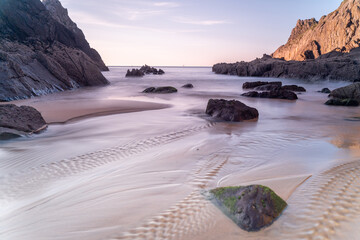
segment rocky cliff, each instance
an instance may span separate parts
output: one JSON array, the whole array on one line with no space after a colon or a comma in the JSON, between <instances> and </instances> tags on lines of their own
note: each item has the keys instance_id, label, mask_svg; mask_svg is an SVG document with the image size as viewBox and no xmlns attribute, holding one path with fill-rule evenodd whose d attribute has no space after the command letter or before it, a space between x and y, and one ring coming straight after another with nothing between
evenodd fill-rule
<instances>
[{"instance_id":1,"label":"rocky cliff","mask_svg":"<svg viewBox=\"0 0 360 240\"><path fill-rule=\"evenodd\" d=\"M360 47L360 0L344 0L338 9L326 16L323 16L318 22L314 19L304 20L299 20L293 30L287 43L275 51L272 56L275 58L283 58L286 60L296 60L301 61L309 59L315 59L324 54L334 51L347 52L354 48Z\"/></svg>"},{"instance_id":2,"label":"rocky cliff","mask_svg":"<svg viewBox=\"0 0 360 240\"><path fill-rule=\"evenodd\" d=\"M95 86L109 84L100 71L108 70L100 56L94 49L91 49L82 32L71 20L67 14L67 10L63 8L58 0L45 0L43 3L39 0L0 0L0 101L7 101L34 96L86 86Z\"/></svg>"},{"instance_id":3,"label":"rocky cliff","mask_svg":"<svg viewBox=\"0 0 360 240\"><path fill-rule=\"evenodd\" d=\"M296 26L293 30L287 44L279 48L272 56L264 55L264 57L250 62L239 62L232 64L223 63L214 65L213 70L216 73L243 76L289 78L315 80L326 79L335 80L360 81L360 0L345 0L337 10L317 21L313 18L308 20L299 20Z\"/></svg>"}]
</instances>

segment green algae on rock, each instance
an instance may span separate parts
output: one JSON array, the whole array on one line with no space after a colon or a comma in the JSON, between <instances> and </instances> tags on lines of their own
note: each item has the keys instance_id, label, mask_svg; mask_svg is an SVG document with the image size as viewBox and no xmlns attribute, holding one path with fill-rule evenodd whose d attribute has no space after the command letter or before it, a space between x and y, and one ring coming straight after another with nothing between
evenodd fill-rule
<instances>
[{"instance_id":1,"label":"green algae on rock","mask_svg":"<svg viewBox=\"0 0 360 240\"><path fill-rule=\"evenodd\" d=\"M248 231L258 231L264 227L271 225L280 215L288 204L272 190L267 187L259 185L252 185L250 186L229 187L217 188L210 191L210 199L220 210L237 224L241 229Z\"/></svg>"}]
</instances>

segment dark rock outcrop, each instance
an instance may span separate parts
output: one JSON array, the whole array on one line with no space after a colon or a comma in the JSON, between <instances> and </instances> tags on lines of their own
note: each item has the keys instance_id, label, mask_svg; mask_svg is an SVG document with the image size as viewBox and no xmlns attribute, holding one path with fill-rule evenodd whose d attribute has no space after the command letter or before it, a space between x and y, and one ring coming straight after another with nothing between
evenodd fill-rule
<instances>
[{"instance_id":1,"label":"dark rock outcrop","mask_svg":"<svg viewBox=\"0 0 360 240\"><path fill-rule=\"evenodd\" d=\"M193 84L189 83L184 85L183 84L182 88L188 88L189 89L194 88Z\"/></svg>"},{"instance_id":2,"label":"dark rock outcrop","mask_svg":"<svg viewBox=\"0 0 360 240\"><path fill-rule=\"evenodd\" d=\"M225 121L236 122L251 120L257 119L259 116L257 109L250 107L239 101L233 100L229 101L221 99L220 100L216 99L210 99L207 106L206 110L206 114L207 114L215 118L217 118Z\"/></svg>"},{"instance_id":3,"label":"dark rock outcrop","mask_svg":"<svg viewBox=\"0 0 360 240\"><path fill-rule=\"evenodd\" d=\"M43 3L39 0L2 0L0 3L0 101L8 101L60 91L72 89L84 86L96 86L108 84L108 82L102 74L100 70L107 70L107 68L96 51L90 47L83 34L69 18L66 11L57 0L48 0Z\"/></svg>"},{"instance_id":4,"label":"dark rock outcrop","mask_svg":"<svg viewBox=\"0 0 360 240\"><path fill-rule=\"evenodd\" d=\"M356 82L358 83L354 83L345 87L340 88L333 90L330 94L331 97L341 99L354 99L360 101L360 82Z\"/></svg>"},{"instance_id":5,"label":"dark rock outcrop","mask_svg":"<svg viewBox=\"0 0 360 240\"><path fill-rule=\"evenodd\" d=\"M240 76L257 77L286 78L312 80L342 80L354 82L360 79L360 48L357 48L347 53L332 52L321 56L315 60L299 61L286 61L282 59L276 59L266 55L262 58L249 62L239 62L231 64L222 63L213 65L213 72L220 74L236 75Z\"/></svg>"},{"instance_id":6,"label":"dark rock outcrop","mask_svg":"<svg viewBox=\"0 0 360 240\"><path fill-rule=\"evenodd\" d=\"M359 106L359 101L358 101L354 99L332 99L328 100L325 104L325 105L334 106L340 106L355 107Z\"/></svg>"},{"instance_id":7,"label":"dark rock outcrop","mask_svg":"<svg viewBox=\"0 0 360 240\"><path fill-rule=\"evenodd\" d=\"M47 127L47 125L40 112L32 107L27 106L23 106L19 107L13 104L8 104L4 105L0 105L0 140L12 138L20 136L39 132Z\"/></svg>"},{"instance_id":8,"label":"dark rock outcrop","mask_svg":"<svg viewBox=\"0 0 360 240\"><path fill-rule=\"evenodd\" d=\"M306 92L306 89L303 87L295 85L285 85L281 87L281 91L282 90L297 92Z\"/></svg>"},{"instance_id":9,"label":"dark rock outcrop","mask_svg":"<svg viewBox=\"0 0 360 240\"><path fill-rule=\"evenodd\" d=\"M297 95L293 92L285 90L274 90L270 91L260 92L253 91L242 94L242 96L256 98L266 98L277 99L292 100L296 100L298 99Z\"/></svg>"},{"instance_id":10,"label":"dark rock outcrop","mask_svg":"<svg viewBox=\"0 0 360 240\"><path fill-rule=\"evenodd\" d=\"M132 69L131 72L128 68L126 75L126 77L143 77L145 75L144 72L138 69Z\"/></svg>"},{"instance_id":11,"label":"dark rock outcrop","mask_svg":"<svg viewBox=\"0 0 360 240\"><path fill-rule=\"evenodd\" d=\"M148 74L161 75L166 73L161 69L159 69L159 70L153 67L147 66L149 65L145 65L141 67L140 70L141 71L145 74Z\"/></svg>"},{"instance_id":12,"label":"dark rock outcrop","mask_svg":"<svg viewBox=\"0 0 360 240\"><path fill-rule=\"evenodd\" d=\"M210 200L242 229L246 231L258 231L267 226L271 225L281 214L287 206L287 203L273 191L268 187L257 185L251 185L253 186L239 187L227 187L214 189L210 191Z\"/></svg>"},{"instance_id":13,"label":"dark rock outcrop","mask_svg":"<svg viewBox=\"0 0 360 240\"><path fill-rule=\"evenodd\" d=\"M326 16L323 16L318 22L314 19L302 20L298 20L296 27L294 28L288 41L285 45L282 46L273 53L273 58L283 58L286 60L296 60L301 61L309 59L315 59L324 54L334 51L348 52L352 49L360 47L360 29L359 25L360 19L360 0L347 0L342 2L339 8Z\"/></svg>"},{"instance_id":14,"label":"dark rock outcrop","mask_svg":"<svg viewBox=\"0 0 360 240\"><path fill-rule=\"evenodd\" d=\"M143 91L143 93L154 93L161 94L176 93L178 90L176 88L169 86L165 86L167 87L156 87L158 88L152 87L148 88Z\"/></svg>"}]
</instances>

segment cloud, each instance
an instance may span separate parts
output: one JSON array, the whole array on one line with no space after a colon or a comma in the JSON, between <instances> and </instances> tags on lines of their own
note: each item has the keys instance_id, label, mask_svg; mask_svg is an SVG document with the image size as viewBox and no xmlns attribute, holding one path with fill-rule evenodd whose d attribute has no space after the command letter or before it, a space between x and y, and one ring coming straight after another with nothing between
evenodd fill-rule
<instances>
[{"instance_id":1,"label":"cloud","mask_svg":"<svg viewBox=\"0 0 360 240\"><path fill-rule=\"evenodd\" d=\"M157 2L153 3L153 6L160 7L168 7L172 8L179 7L180 5L179 3L173 2Z\"/></svg>"},{"instance_id":2,"label":"cloud","mask_svg":"<svg viewBox=\"0 0 360 240\"><path fill-rule=\"evenodd\" d=\"M197 20L182 18L175 18L174 21L179 23L195 25L209 26L225 24L227 24L230 22L223 20Z\"/></svg>"}]
</instances>

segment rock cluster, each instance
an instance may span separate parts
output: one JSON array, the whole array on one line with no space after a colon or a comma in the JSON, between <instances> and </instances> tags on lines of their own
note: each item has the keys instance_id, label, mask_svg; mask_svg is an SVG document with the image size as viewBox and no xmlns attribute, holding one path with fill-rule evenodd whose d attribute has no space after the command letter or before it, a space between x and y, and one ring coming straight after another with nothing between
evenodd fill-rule
<instances>
[{"instance_id":1,"label":"rock cluster","mask_svg":"<svg viewBox=\"0 0 360 240\"><path fill-rule=\"evenodd\" d=\"M347 0L342 2L339 8L326 16L323 16L318 22L314 19L302 20L298 20L296 26L293 30L287 43L276 50L273 54L273 58L283 58L286 60L294 60L301 61L309 59L315 59L322 55L333 51L348 52L354 48L360 47L360 29L359 25L360 21L360 0Z\"/></svg>"},{"instance_id":2,"label":"rock cluster","mask_svg":"<svg viewBox=\"0 0 360 240\"><path fill-rule=\"evenodd\" d=\"M231 122L238 122L242 121L258 119L259 115L258 110L254 108L250 107L239 101L233 100L229 101L222 99L210 99L207 106L206 110L206 114L207 114L215 118Z\"/></svg>"},{"instance_id":3,"label":"rock cluster","mask_svg":"<svg viewBox=\"0 0 360 240\"><path fill-rule=\"evenodd\" d=\"M147 66L149 65L145 65L138 69L132 69L131 72L128 68L126 75L126 77L141 77L145 75L146 74L162 75L166 73L161 69L159 69L159 70L153 67Z\"/></svg>"},{"instance_id":4,"label":"rock cluster","mask_svg":"<svg viewBox=\"0 0 360 240\"><path fill-rule=\"evenodd\" d=\"M250 185L252 186L228 187L218 188L210 191L210 200L242 229L246 231L258 231L267 226L271 225L281 214L287 206L287 203L273 191L268 187L257 185Z\"/></svg>"},{"instance_id":5,"label":"rock cluster","mask_svg":"<svg viewBox=\"0 0 360 240\"><path fill-rule=\"evenodd\" d=\"M138 69L132 69L131 72L128 68L126 75L126 77L141 77L145 75L144 72Z\"/></svg>"},{"instance_id":6,"label":"rock cluster","mask_svg":"<svg viewBox=\"0 0 360 240\"><path fill-rule=\"evenodd\" d=\"M286 78L312 80L342 80L354 82L360 80L360 48L356 48L348 53L332 52L321 56L315 60L297 61L286 61L282 59L277 59L267 55L250 62L239 62L231 64L223 63L213 65L213 72L219 74L236 75L240 76L257 77Z\"/></svg>"},{"instance_id":7,"label":"rock cluster","mask_svg":"<svg viewBox=\"0 0 360 240\"><path fill-rule=\"evenodd\" d=\"M41 114L37 110L32 107L27 106L23 106L19 107L13 104L7 104L5 105L0 105L0 140L12 138L33 133L39 132L47 127L47 125Z\"/></svg>"},{"instance_id":8,"label":"rock cluster","mask_svg":"<svg viewBox=\"0 0 360 240\"><path fill-rule=\"evenodd\" d=\"M175 93L179 91L175 88L170 86L166 86L164 87L150 87L144 90L143 93L153 93L162 94Z\"/></svg>"},{"instance_id":9,"label":"rock cluster","mask_svg":"<svg viewBox=\"0 0 360 240\"><path fill-rule=\"evenodd\" d=\"M39 0L2 0L0 3L0 101L8 101L60 91L86 86L95 86L109 84L100 71L108 70L98 53L90 47L81 30L77 28L76 24L68 17L66 9L63 8L58 0L44 0L43 3Z\"/></svg>"}]
</instances>

